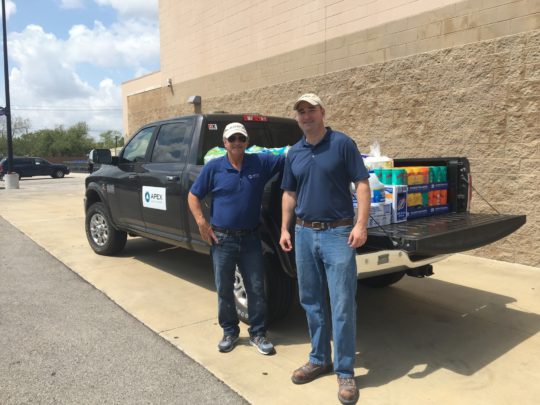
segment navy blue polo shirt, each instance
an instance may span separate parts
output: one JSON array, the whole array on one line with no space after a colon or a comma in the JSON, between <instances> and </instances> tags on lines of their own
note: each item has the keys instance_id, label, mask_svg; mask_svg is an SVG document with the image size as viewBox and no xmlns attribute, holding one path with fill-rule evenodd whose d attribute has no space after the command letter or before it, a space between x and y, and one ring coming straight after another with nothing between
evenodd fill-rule
<instances>
[{"instance_id":1,"label":"navy blue polo shirt","mask_svg":"<svg viewBox=\"0 0 540 405\"><path fill-rule=\"evenodd\" d=\"M304 136L299 142L292 146L287 155L281 188L284 190L296 192L297 202L295 213L298 218L308 221L330 222L335 220L354 217L354 211L350 189L350 183L369 178L369 174L365 167L360 153L354 141L343 133L328 128L324 138L316 145L308 144Z\"/></svg>"},{"instance_id":2,"label":"navy blue polo shirt","mask_svg":"<svg viewBox=\"0 0 540 405\"><path fill-rule=\"evenodd\" d=\"M211 224L215 226L230 229L255 229L259 224L263 190L266 183L283 168L284 155L260 154L245 154L240 172L236 170L229 161L227 155L212 160L207 163L192 186L190 192L200 199L204 198L208 193L212 193Z\"/></svg>"}]
</instances>

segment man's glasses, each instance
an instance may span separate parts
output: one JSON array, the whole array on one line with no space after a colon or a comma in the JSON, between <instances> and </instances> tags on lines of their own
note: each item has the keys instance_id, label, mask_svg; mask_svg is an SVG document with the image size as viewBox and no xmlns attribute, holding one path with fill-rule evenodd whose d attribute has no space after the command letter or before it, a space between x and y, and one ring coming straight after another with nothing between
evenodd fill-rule
<instances>
[{"instance_id":1,"label":"man's glasses","mask_svg":"<svg viewBox=\"0 0 540 405\"><path fill-rule=\"evenodd\" d=\"M238 141L242 143L246 142L247 141L247 137L244 135L232 135L227 139L229 143L230 142L234 142Z\"/></svg>"}]
</instances>

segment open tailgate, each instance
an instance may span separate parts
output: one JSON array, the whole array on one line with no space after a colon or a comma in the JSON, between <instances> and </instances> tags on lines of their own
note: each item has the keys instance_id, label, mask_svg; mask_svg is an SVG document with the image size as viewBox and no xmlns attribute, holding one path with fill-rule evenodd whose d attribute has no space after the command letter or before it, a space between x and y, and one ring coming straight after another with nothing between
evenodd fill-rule
<instances>
[{"instance_id":1,"label":"open tailgate","mask_svg":"<svg viewBox=\"0 0 540 405\"><path fill-rule=\"evenodd\" d=\"M463 213L453 213L416 219L404 222L368 229L368 236L367 247L383 249L402 249L414 255L436 255L460 252L484 246L494 242L512 233L526 223L526 215L510 215L461 212Z\"/></svg>"}]
</instances>

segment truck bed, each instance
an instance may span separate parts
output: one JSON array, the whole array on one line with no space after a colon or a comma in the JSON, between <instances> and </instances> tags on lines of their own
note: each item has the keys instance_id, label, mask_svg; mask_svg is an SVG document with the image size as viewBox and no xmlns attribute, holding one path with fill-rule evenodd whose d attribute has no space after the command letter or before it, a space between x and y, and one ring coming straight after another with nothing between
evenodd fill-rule
<instances>
[{"instance_id":1,"label":"truck bed","mask_svg":"<svg viewBox=\"0 0 540 405\"><path fill-rule=\"evenodd\" d=\"M510 234L522 226L526 221L526 215L508 215L461 212L421 218L407 221L368 229L368 240L365 248L372 249L399 249L407 251L409 255L420 256L429 256L461 252L490 244Z\"/></svg>"}]
</instances>

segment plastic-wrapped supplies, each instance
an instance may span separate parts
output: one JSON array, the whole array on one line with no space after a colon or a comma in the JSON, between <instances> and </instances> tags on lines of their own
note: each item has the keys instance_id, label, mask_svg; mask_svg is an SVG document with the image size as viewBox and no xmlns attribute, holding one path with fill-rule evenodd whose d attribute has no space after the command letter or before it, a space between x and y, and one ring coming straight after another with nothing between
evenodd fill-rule
<instances>
[{"instance_id":1,"label":"plastic-wrapped supplies","mask_svg":"<svg viewBox=\"0 0 540 405\"><path fill-rule=\"evenodd\" d=\"M371 192L371 203L378 203L385 202L385 189L383 183L380 182L376 174L372 171L370 171L369 183Z\"/></svg>"},{"instance_id":2,"label":"plastic-wrapped supplies","mask_svg":"<svg viewBox=\"0 0 540 405\"><path fill-rule=\"evenodd\" d=\"M288 145L283 147L275 148L270 148L262 147L254 145L246 149L246 153L270 153L276 155L286 154L290 148ZM204 164L208 163L210 160L226 155L226 149L222 147L214 147L208 151L204 157Z\"/></svg>"},{"instance_id":3,"label":"plastic-wrapped supplies","mask_svg":"<svg viewBox=\"0 0 540 405\"><path fill-rule=\"evenodd\" d=\"M381 156L380 145L376 140L370 147L370 152L368 156L363 156L364 164L368 170L373 170L379 168L393 168L393 159L386 156Z\"/></svg>"},{"instance_id":4,"label":"plastic-wrapped supplies","mask_svg":"<svg viewBox=\"0 0 540 405\"><path fill-rule=\"evenodd\" d=\"M208 151L204 157L204 164L208 163L211 160L225 155L226 153L226 149L221 147L214 147Z\"/></svg>"}]
</instances>

